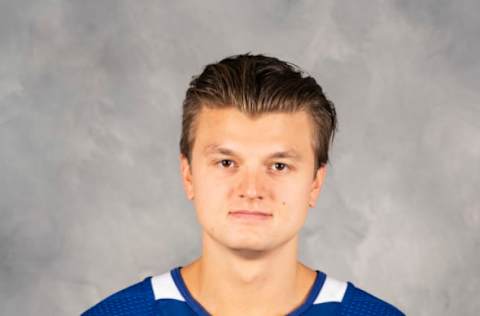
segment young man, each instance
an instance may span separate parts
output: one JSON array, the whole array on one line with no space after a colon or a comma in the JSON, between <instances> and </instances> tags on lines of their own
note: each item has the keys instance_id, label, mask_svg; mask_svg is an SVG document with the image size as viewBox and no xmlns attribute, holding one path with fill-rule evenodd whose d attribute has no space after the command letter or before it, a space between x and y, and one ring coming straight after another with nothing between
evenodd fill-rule
<instances>
[{"instance_id":1,"label":"young man","mask_svg":"<svg viewBox=\"0 0 480 316\"><path fill-rule=\"evenodd\" d=\"M202 255L189 264L143 280L108 297L85 312L83 316L115 315L220 315L224 316L315 315L405 315L395 307L348 282L337 280L298 261L298 234L305 221L309 207L314 207L325 179L329 147L336 129L337 120L333 103L326 98L321 88L312 77L306 76L292 64L264 55L247 54L225 58L218 63L207 65L201 74L192 79L183 104L182 136L180 142L180 164L185 193L195 206L197 218L202 228Z\"/></svg>"}]
</instances>

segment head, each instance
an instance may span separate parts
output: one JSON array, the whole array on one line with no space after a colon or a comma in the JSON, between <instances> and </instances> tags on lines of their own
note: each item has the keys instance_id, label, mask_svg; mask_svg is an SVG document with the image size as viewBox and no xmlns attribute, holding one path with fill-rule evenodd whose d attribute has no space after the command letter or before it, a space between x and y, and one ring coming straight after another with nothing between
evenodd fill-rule
<instances>
[{"instance_id":1,"label":"head","mask_svg":"<svg viewBox=\"0 0 480 316\"><path fill-rule=\"evenodd\" d=\"M296 236L303 225L309 208L314 206L325 178L329 147L333 140L337 122L333 103L327 99L321 88L312 77L306 76L293 64L263 55L246 54L228 57L219 62L207 65L201 74L192 78L183 103L182 133L180 143L180 159L182 178L187 197L193 201L199 222L207 236L230 249L264 251L275 248ZM267 220L254 221L234 219L231 215L232 210L253 210L271 214Z\"/></svg>"}]
</instances>

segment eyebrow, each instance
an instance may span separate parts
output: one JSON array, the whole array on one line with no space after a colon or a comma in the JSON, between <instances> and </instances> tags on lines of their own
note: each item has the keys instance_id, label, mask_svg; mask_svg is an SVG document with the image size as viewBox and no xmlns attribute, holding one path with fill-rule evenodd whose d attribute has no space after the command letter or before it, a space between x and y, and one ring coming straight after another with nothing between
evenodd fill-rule
<instances>
[{"instance_id":1,"label":"eyebrow","mask_svg":"<svg viewBox=\"0 0 480 316\"><path fill-rule=\"evenodd\" d=\"M219 153L224 155L233 156L239 156L236 152L228 148L222 147L220 145L216 144L212 144L205 146L203 152L208 155L211 154ZM298 152L292 149L288 150L275 152L269 155L268 158L288 158L299 161L303 158L302 157Z\"/></svg>"}]
</instances>

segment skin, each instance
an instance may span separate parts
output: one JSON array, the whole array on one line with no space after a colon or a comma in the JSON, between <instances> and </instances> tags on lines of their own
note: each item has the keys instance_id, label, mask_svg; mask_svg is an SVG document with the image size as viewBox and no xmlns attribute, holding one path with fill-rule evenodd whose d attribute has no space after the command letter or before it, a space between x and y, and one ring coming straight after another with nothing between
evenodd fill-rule
<instances>
[{"instance_id":1,"label":"skin","mask_svg":"<svg viewBox=\"0 0 480 316\"><path fill-rule=\"evenodd\" d=\"M191 166L184 155L180 155L180 166L183 184L188 199L192 201L196 210L197 219L202 228L202 255L180 270L187 287L197 301L212 315L286 315L304 302L313 284L316 275L315 271L298 261L298 234L305 222L309 207L314 207L326 175L326 165L318 169L314 178L314 153L311 144L312 127L307 113L302 111L294 113L267 113L253 120L234 108L220 109L209 109L204 107L197 118L198 122L192 153ZM235 218L228 213L238 209L263 211L272 215L265 220L248 220ZM268 157L274 152L294 150L299 158ZM208 146L213 144L229 149L232 153L220 152L217 147Z\"/></svg>"}]
</instances>

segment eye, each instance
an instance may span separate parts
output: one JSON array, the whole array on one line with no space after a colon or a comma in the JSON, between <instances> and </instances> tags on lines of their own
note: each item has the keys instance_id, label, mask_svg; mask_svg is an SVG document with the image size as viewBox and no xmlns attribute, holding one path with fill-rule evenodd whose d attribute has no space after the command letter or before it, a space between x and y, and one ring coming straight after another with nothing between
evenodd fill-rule
<instances>
[{"instance_id":1,"label":"eye","mask_svg":"<svg viewBox=\"0 0 480 316\"><path fill-rule=\"evenodd\" d=\"M287 164L279 162L277 162L272 165L278 168L274 168L279 171L283 171L286 168L288 168Z\"/></svg>"},{"instance_id":2,"label":"eye","mask_svg":"<svg viewBox=\"0 0 480 316\"><path fill-rule=\"evenodd\" d=\"M222 160L221 160L216 163L218 165L219 163L222 167L229 168L229 167L233 162L233 161L228 159L224 159Z\"/></svg>"}]
</instances>

